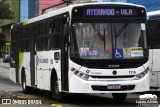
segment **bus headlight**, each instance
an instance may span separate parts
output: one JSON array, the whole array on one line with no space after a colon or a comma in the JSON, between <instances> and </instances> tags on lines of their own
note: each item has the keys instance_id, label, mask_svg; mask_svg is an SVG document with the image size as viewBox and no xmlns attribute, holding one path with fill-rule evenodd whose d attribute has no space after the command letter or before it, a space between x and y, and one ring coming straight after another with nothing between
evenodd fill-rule
<instances>
[{"instance_id":1,"label":"bus headlight","mask_svg":"<svg viewBox=\"0 0 160 107\"><path fill-rule=\"evenodd\" d=\"M89 79L89 75L80 71L77 70L73 68L71 68L71 71L77 76L83 79L84 80L88 80Z\"/></svg>"},{"instance_id":2,"label":"bus headlight","mask_svg":"<svg viewBox=\"0 0 160 107\"><path fill-rule=\"evenodd\" d=\"M148 66L144 71L139 74L136 75L136 79L142 79L150 70L150 68Z\"/></svg>"}]
</instances>

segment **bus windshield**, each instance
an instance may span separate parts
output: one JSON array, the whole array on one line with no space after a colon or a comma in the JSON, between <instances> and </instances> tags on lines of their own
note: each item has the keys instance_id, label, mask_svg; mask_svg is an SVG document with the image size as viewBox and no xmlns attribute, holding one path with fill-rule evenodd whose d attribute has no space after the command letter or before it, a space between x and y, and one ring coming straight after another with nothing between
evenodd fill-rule
<instances>
[{"instance_id":1,"label":"bus windshield","mask_svg":"<svg viewBox=\"0 0 160 107\"><path fill-rule=\"evenodd\" d=\"M89 23L84 22L86 23L74 23L72 24L71 43L71 56L76 58L87 59L124 59L141 58L145 57L146 43L146 30L145 23L95 23L87 22Z\"/></svg>"}]
</instances>

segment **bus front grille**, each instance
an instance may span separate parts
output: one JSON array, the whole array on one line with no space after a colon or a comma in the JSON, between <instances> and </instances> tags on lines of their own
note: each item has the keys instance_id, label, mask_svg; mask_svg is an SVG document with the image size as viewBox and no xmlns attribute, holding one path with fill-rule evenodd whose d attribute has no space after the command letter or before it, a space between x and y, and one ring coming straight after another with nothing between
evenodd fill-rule
<instances>
[{"instance_id":1,"label":"bus front grille","mask_svg":"<svg viewBox=\"0 0 160 107\"><path fill-rule=\"evenodd\" d=\"M132 78L136 75L129 75L125 76L126 75L122 76L90 76L93 78L104 79L108 79L121 78Z\"/></svg>"}]
</instances>

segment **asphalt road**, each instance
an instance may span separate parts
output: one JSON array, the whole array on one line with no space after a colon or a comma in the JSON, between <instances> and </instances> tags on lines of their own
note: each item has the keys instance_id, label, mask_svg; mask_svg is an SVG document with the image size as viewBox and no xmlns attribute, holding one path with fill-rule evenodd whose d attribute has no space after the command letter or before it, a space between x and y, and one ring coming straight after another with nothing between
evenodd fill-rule
<instances>
[{"instance_id":1,"label":"asphalt road","mask_svg":"<svg viewBox=\"0 0 160 107\"><path fill-rule=\"evenodd\" d=\"M128 95L126 101L123 103L116 103L112 98L111 94L96 94L92 95L74 94L67 95L66 99L62 102L59 102L54 99L51 98L51 93L48 91L38 91L37 93L31 94L23 94L22 90L21 85L16 84L12 82L9 78L9 68L5 67L0 67L0 98L16 98L24 100L25 99L38 99L42 100L43 104L39 107L49 107L52 105L52 107L90 107L118 107L116 106L123 107L129 107L129 106L133 107L137 106L136 100L140 99L139 98L139 95L145 94L146 93L129 94ZM14 106L17 107L38 107L40 106L34 105L16 105ZM160 95L160 91L149 91L151 92L147 92L147 93L156 94L158 97L159 99ZM12 106L13 107L14 105L10 105L4 106L6 105L0 105L0 107L8 107ZM149 107L156 107L158 105L149 105ZM139 105L140 106L148 106L146 105Z\"/></svg>"}]
</instances>

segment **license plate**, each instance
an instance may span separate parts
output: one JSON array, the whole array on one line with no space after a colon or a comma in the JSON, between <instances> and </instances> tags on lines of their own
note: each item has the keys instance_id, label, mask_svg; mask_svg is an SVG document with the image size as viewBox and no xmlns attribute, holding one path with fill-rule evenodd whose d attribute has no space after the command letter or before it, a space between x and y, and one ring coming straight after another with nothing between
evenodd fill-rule
<instances>
[{"instance_id":1,"label":"license plate","mask_svg":"<svg viewBox=\"0 0 160 107\"><path fill-rule=\"evenodd\" d=\"M112 85L108 85L107 88L110 89L120 89L121 87L121 85L119 84L110 84Z\"/></svg>"}]
</instances>

